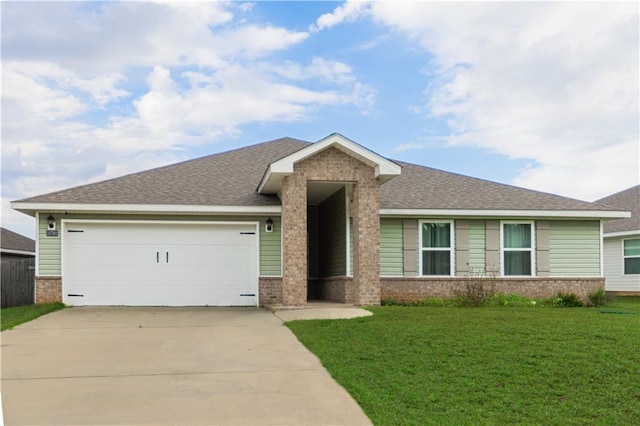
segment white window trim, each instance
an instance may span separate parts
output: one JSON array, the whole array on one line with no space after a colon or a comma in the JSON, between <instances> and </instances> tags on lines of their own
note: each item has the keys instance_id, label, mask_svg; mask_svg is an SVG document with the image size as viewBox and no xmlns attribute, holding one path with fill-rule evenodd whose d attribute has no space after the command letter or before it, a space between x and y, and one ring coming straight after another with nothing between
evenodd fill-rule
<instances>
[{"instance_id":1,"label":"white window trim","mask_svg":"<svg viewBox=\"0 0 640 426\"><path fill-rule=\"evenodd\" d=\"M428 277L439 277L454 276L455 266L455 249L454 245L455 239L455 228L453 220L436 220L422 219L418 221L418 260L419 276ZM450 226L450 248L434 248L424 249L422 242L422 225L425 223L448 223ZM423 251L450 251L450 268L449 275L427 275L423 274Z\"/></svg>"},{"instance_id":2,"label":"white window trim","mask_svg":"<svg viewBox=\"0 0 640 426\"><path fill-rule=\"evenodd\" d=\"M627 239L622 239L622 270L623 276L633 277L636 276L640 275L640 274L630 274L626 273L625 263L625 259L630 258L640 258L640 256L625 256L624 247L625 249L625 241L636 240L640 239L640 238L625 238Z\"/></svg>"},{"instance_id":3,"label":"white window trim","mask_svg":"<svg viewBox=\"0 0 640 426\"><path fill-rule=\"evenodd\" d=\"M535 277L537 268L536 259L535 221L529 220L502 220L500 226L500 275L503 277ZM531 232L531 246L528 250L531 255L531 275L505 275L505 266L504 253L510 251L528 251L521 249L510 249L504 247L504 224L529 224Z\"/></svg>"}]
</instances>

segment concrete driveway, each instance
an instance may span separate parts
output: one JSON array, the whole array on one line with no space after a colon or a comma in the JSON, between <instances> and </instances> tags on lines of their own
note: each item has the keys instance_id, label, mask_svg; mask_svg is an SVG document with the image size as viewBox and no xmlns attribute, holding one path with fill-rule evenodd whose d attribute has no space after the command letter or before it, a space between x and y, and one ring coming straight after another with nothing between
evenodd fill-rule
<instances>
[{"instance_id":1,"label":"concrete driveway","mask_svg":"<svg viewBox=\"0 0 640 426\"><path fill-rule=\"evenodd\" d=\"M371 424L363 412L347 392L332 379L315 356L305 349L273 313L258 308L109 308L84 307L67 309L50 314L1 334L2 398L5 424L247 424L343 425Z\"/></svg>"}]
</instances>

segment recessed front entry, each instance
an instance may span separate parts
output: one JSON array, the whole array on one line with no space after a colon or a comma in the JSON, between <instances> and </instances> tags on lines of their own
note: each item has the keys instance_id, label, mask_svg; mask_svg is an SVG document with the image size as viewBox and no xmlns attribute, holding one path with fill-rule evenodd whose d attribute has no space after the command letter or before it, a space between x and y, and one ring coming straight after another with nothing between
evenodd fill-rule
<instances>
[{"instance_id":1,"label":"recessed front entry","mask_svg":"<svg viewBox=\"0 0 640 426\"><path fill-rule=\"evenodd\" d=\"M70 305L186 306L256 306L258 302L258 237L256 224L205 224L132 222L114 223L67 222L63 230L63 302Z\"/></svg>"}]
</instances>

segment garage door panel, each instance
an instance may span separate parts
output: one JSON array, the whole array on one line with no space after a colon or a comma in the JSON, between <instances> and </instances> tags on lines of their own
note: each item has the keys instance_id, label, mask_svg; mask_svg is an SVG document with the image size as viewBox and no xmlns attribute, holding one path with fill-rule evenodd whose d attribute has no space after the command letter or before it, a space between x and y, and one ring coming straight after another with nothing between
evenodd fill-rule
<instances>
[{"instance_id":1,"label":"garage door panel","mask_svg":"<svg viewBox=\"0 0 640 426\"><path fill-rule=\"evenodd\" d=\"M256 305L258 267L256 226L252 224L243 225L211 224L203 225L131 223L124 224L110 223L69 224L68 228L77 232L65 233L64 241L63 296L65 303L80 305L182 306L193 305L246 306Z\"/></svg>"}]
</instances>

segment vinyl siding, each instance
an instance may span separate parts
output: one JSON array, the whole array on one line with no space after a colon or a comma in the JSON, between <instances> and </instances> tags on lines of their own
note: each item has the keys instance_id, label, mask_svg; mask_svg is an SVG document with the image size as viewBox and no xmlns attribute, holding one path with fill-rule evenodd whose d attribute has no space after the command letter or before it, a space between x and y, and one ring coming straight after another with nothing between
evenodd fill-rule
<instances>
[{"instance_id":1,"label":"vinyl siding","mask_svg":"<svg viewBox=\"0 0 640 426\"><path fill-rule=\"evenodd\" d=\"M61 229L60 218L56 215L56 228L59 234L58 237L47 237L46 233L48 226L47 218L49 214L40 213L39 217L38 232L38 268L37 275L46 276L57 276L61 275Z\"/></svg>"},{"instance_id":2,"label":"vinyl siding","mask_svg":"<svg viewBox=\"0 0 640 426\"><path fill-rule=\"evenodd\" d=\"M345 192L343 187L330 196L318 206L318 222L322 224L319 234L318 273L320 277L346 276L346 270L346 217Z\"/></svg>"},{"instance_id":3,"label":"vinyl siding","mask_svg":"<svg viewBox=\"0 0 640 426\"><path fill-rule=\"evenodd\" d=\"M485 221L471 220L469 223L469 272L475 274L483 274L486 272L485 263L486 259L485 250Z\"/></svg>"},{"instance_id":4,"label":"vinyl siding","mask_svg":"<svg viewBox=\"0 0 640 426\"><path fill-rule=\"evenodd\" d=\"M270 233L265 232L264 222L268 217L226 216L169 216L133 215L101 215L79 214L69 214L64 216L64 220L79 219L108 220L151 220L174 221L212 221L234 221L238 222L247 221L251 222L260 221L260 276L281 276L281 222L280 217L270 216L274 223L274 231ZM38 275L45 276L56 276L61 275L61 237L46 237L47 223L47 214L40 214L39 229L39 244ZM57 222L57 228L61 236L60 215L55 215Z\"/></svg>"},{"instance_id":5,"label":"vinyl siding","mask_svg":"<svg viewBox=\"0 0 640 426\"><path fill-rule=\"evenodd\" d=\"M403 276L403 223L402 219L381 219L380 224L380 276Z\"/></svg>"},{"instance_id":6,"label":"vinyl siding","mask_svg":"<svg viewBox=\"0 0 640 426\"><path fill-rule=\"evenodd\" d=\"M549 237L549 267L551 276L600 276L600 221L551 221Z\"/></svg>"},{"instance_id":7,"label":"vinyl siding","mask_svg":"<svg viewBox=\"0 0 640 426\"><path fill-rule=\"evenodd\" d=\"M604 262L605 287L607 291L640 291L640 275L624 275L623 246L623 240L631 237L617 237L613 238L605 238L604 243L604 254L603 258Z\"/></svg>"},{"instance_id":8,"label":"vinyl siding","mask_svg":"<svg viewBox=\"0 0 640 426\"><path fill-rule=\"evenodd\" d=\"M307 205L307 227L308 249L308 278L317 278L318 276L318 223L318 210L317 205Z\"/></svg>"}]
</instances>

